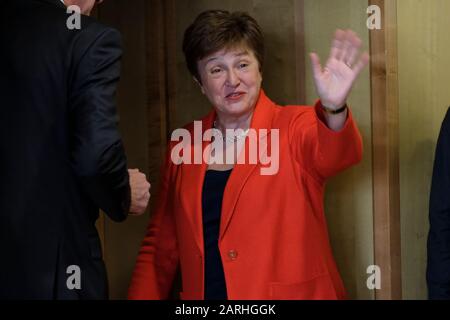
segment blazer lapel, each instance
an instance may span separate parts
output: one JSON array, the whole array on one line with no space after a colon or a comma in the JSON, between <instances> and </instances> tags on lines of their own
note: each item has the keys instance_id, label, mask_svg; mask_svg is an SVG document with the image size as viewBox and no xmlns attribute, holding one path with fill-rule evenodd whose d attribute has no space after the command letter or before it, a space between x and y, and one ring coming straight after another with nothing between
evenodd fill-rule
<instances>
[{"instance_id":1,"label":"blazer lapel","mask_svg":"<svg viewBox=\"0 0 450 320\"><path fill-rule=\"evenodd\" d=\"M257 167L258 163L249 164L247 160L244 164L236 164L233 169L225 189L222 206L222 211L220 227L220 234L219 239L222 239L229 225L234 212L235 207L241 193L248 179L253 171ZM259 129L266 129L268 134L267 139L269 147L270 145L270 133L275 105L265 94L263 90L261 90L251 123L250 128L256 130L258 138L260 133ZM244 146L248 160L249 143L249 139L247 138Z\"/></svg>"},{"instance_id":2,"label":"blazer lapel","mask_svg":"<svg viewBox=\"0 0 450 320\"><path fill-rule=\"evenodd\" d=\"M182 165L182 175L184 183L189 185L183 190L184 207L187 213L187 218L190 222L197 243L202 252L204 248L203 234L202 209L202 194L205 175L208 165L203 159L203 153L206 147L211 142L203 142L203 135L206 130L212 128L216 114L214 110L203 119L202 124L201 137L196 137L194 132L191 153L192 159L194 159L194 153L200 149L202 155L201 164L186 164Z\"/></svg>"}]
</instances>

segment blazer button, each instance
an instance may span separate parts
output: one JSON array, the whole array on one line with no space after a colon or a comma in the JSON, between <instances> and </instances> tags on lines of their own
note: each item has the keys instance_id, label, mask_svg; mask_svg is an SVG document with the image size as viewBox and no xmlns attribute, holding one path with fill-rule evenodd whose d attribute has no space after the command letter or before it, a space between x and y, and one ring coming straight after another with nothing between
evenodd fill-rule
<instances>
[{"instance_id":1,"label":"blazer button","mask_svg":"<svg viewBox=\"0 0 450 320\"><path fill-rule=\"evenodd\" d=\"M237 259L238 254L236 250L231 250L228 252L228 256L232 261L233 259L233 261Z\"/></svg>"}]
</instances>

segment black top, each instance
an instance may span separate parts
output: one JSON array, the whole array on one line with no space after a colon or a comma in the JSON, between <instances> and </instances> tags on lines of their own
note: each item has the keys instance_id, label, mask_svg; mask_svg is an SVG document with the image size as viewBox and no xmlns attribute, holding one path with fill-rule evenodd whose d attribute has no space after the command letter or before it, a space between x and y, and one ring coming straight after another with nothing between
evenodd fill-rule
<instances>
[{"instance_id":1,"label":"black top","mask_svg":"<svg viewBox=\"0 0 450 320\"><path fill-rule=\"evenodd\" d=\"M222 203L223 195L227 181L232 170L224 171L214 171L210 170L206 172L203 188L202 197L203 219L203 231L205 250L205 300L227 300L227 295L224 272L218 245Z\"/></svg>"}]
</instances>

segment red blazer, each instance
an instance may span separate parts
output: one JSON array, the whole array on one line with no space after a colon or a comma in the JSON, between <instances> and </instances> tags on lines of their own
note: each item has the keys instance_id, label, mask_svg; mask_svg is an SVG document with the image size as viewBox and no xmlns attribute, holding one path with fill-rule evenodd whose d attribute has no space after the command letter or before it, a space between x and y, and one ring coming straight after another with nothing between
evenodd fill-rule
<instances>
[{"instance_id":1,"label":"red blazer","mask_svg":"<svg viewBox=\"0 0 450 320\"><path fill-rule=\"evenodd\" d=\"M362 139L350 112L344 128L339 132L333 132L324 123L319 101L315 107L301 106L278 107L261 92L251 123L251 128L279 129L280 145L278 175L260 175L261 164L236 164L230 176L224 193L220 228L219 245L229 299L345 299L345 290L331 251L323 205L325 182L327 178L360 161L362 157ZM204 250L202 222L202 187L207 164L186 164L174 165L169 156L166 161L156 210L151 220L139 253L129 289L129 299L164 299L168 297L179 262L181 267L183 289L180 295L182 299L204 299ZM202 120L203 130L211 128L216 115L214 110ZM187 128L192 133L193 125Z\"/></svg>"}]
</instances>

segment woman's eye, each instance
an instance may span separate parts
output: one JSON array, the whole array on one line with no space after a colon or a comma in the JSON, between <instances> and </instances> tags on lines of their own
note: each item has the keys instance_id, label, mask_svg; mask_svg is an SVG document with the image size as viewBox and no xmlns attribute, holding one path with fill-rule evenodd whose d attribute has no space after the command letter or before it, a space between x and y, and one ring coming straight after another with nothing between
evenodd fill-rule
<instances>
[{"instance_id":1,"label":"woman's eye","mask_svg":"<svg viewBox=\"0 0 450 320\"><path fill-rule=\"evenodd\" d=\"M244 68L248 66L250 64L246 63L242 63L238 66L241 68Z\"/></svg>"},{"instance_id":2,"label":"woman's eye","mask_svg":"<svg viewBox=\"0 0 450 320\"><path fill-rule=\"evenodd\" d=\"M221 70L220 68L215 68L211 70L211 74L216 74L222 71Z\"/></svg>"}]
</instances>

